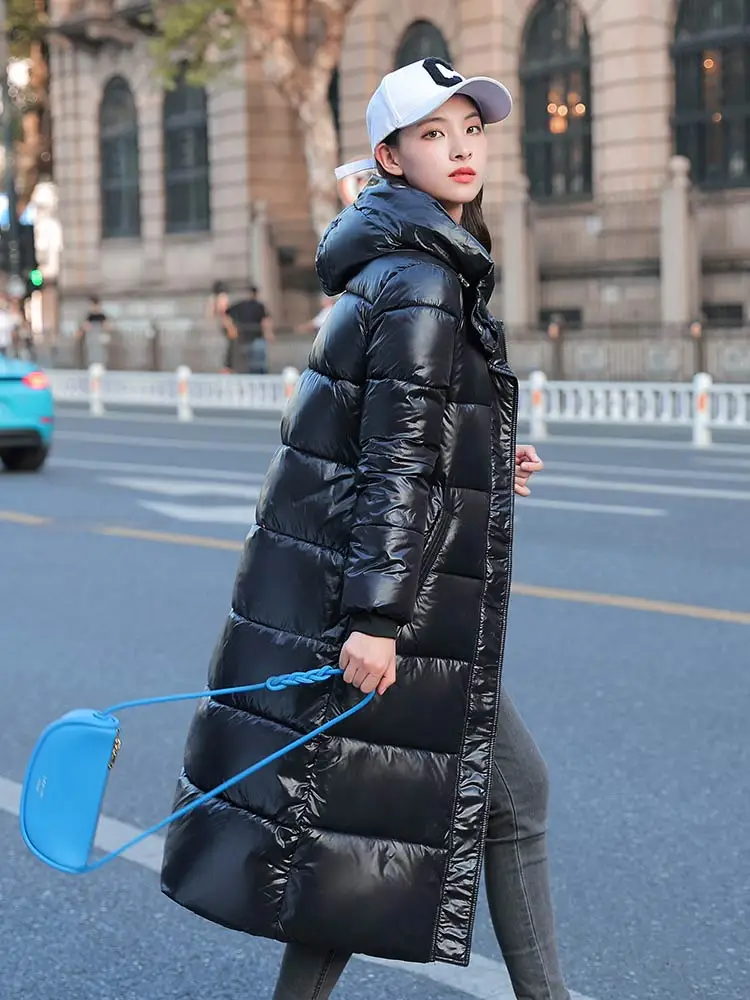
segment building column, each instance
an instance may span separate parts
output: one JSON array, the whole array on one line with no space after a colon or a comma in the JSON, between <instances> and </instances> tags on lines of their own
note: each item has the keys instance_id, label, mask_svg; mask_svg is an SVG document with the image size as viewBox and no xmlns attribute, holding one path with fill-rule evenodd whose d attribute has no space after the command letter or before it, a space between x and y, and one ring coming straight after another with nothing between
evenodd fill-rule
<instances>
[{"instance_id":1,"label":"building column","mask_svg":"<svg viewBox=\"0 0 750 1000\"><path fill-rule=\"evenodd\" d=\"M529 186L527 177L518 177L515 184L506 186L502 206L502 272L503 320L509 328L527 328L537 325L538 273L530 215Z\"/></svg>"},{"instance_id":2,"label":"building column","mask_svg":"<svg viewBox=\"0 0 750 1000\"><path fill-rule=\"evenodd\" d=\"M661 197L661 317L664 324L689 324L698 317L700 303L700 285L701 269L696 226L691 204L690 162L686 157L674 156L669 160L669 177Z\"/></svg>"}]
</instances>

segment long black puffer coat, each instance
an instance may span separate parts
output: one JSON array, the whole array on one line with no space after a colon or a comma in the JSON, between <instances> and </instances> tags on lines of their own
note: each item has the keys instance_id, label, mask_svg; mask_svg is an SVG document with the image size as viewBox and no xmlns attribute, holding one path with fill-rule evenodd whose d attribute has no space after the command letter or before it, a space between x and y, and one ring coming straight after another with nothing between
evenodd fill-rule
<instances>
[{"instance_id":1,"label":"long black puffer coat","mask_svg":"<svg viewBox=\"0 0 750 1000\"><path fill-rule=\"evenodd\" d=\"M479 885L510 582L517 382L506 363L502 328L486 311L494 267L488 255L431 197L396 182L373 184L331 224L320 245L316 268L327 293L345 292L321 330L282 423L282 446L271 463L237 576L230 612L210 668L209 687L253 684L271 675L335 664L348 633L362 620L398 626L397 684L361 712L172 825L166 840L162 890L181 905L213 921L252 934L329 949L420 962L468 963ZM178 789L178 807L357 702L360 692L336 678L318 686L205 700L192 720Z\"/></svg>"}]
</instances>

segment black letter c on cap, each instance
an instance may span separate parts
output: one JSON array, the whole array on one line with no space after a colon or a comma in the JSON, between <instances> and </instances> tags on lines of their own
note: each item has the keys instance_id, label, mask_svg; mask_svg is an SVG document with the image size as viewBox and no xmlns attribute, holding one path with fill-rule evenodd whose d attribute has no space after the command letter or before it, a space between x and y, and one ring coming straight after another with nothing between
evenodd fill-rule
<instances>
[{"instance_id":1,"label":"black letter c on cap","mask_svg":"<svg viewBox=\"0 0 750 1000\"><path fill-rule=\"evenodd\" d=\"M435 83L440 86L448 88L455 86L463 82L463 77L456 74L452 66L440 58L431 57L423 60L423 66Z\"/></svg>"}]
</instances>

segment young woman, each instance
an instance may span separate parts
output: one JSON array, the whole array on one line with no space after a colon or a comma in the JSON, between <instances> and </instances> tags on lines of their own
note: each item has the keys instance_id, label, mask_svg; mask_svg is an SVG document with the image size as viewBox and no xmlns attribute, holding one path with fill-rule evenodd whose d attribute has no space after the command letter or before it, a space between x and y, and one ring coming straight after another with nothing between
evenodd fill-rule
<instances>
[{"instance_id":1,"label":"young woman","mask_svg":"<svg viewBox=\"0 0 750 1000\"><path fill-rule=\"evenodd\" d=\"M352 953L419 962L468 963L483 861L493 923L518 997L527 1000L568 1000L557 958L545 845L547 778L544 761L499 683L509 600L514 493L527 496L529 476L543 467L533 448L516 446L517 382L507 363L502 327L487 312L494 270L480 203L487 162L485 126L510 114L511 99L502 84L483 78L465 79L440 60L428 59L386 76L369 105L367 125L381 177L332 223L318 248L317 269L326 293L341 296L321 330L282 423L282 446L271 463L237 577L231 609L210 669L210 688L255 683L271 675L339 662L345 675L324 685L205 701L193 720L176 798L180 806L375 690L380 696L362 712L173 825L167 839L161 887L181 905L227 927L288 942L273 1000L327 1000Z\"/></svg>"}]
</instances>

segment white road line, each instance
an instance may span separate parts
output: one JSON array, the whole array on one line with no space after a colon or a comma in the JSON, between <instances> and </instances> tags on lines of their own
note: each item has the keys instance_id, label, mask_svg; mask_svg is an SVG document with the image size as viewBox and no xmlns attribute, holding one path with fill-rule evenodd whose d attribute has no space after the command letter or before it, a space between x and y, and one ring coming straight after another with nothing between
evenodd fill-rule
<instances>
[{"instance_id":1,"label":"white road line","mask_svg":"<svg viewBox=\"0 0 750 1000\"><path fill-rule=\"evenodd\" d=\"M540 448L558 444L590 447L687 451L699 454L690 441L682 441L651 438L632 438L584 436L558 434L553 431L545 439L536 439L525 433L520 436L532 441ZM723 443L712 443L710 450L714 452L727 452L750 455L750 444Z\"/></svg>"},{"instance_id":2,"label":"white road line","mask_svg":"<svg viewBox=\"0 0 750 1000\"><path fill-rule=\"evenodd\" d=\"M153 501L138 500L139 506L173 519L185 522L242 525L248 527L255 521L256 506L193 506Z\"/></svg>"},{"instance_id":3,"label":"white road line","mask_svg":"<svg viewBox=\"0 0 750 1000\"><path fill-rule=\"evenodd\" d=\"M81 431L58 430L55 438L62 441L127 445L129 446L197 450L271 452L278 448L278 443L239 443L220 441L193 440L185 438L154 438ZM689 442L678 442L650 439L634 439L582 437L559 435L553 435L543 440L544 448L557 445L615 448L633 448L660 450L695 451ZM734 455L750 454L750 445L728 444L712 444L712 450L716 452L730 452ZM543 443L535 441L541 448Z\"/></svg>"},{"instance_id":4,"label":"white road line","mask_svg":"<svg viewBox=\"0 0 750 1000\"><path fill-rule=\"evenodd\" d=\"M636 478L686 479L696 483L710 475L711 481L718 480L750 483L750 473L740 473L728 471L713 471L709 474L700 469L676 469L623 465L611 465L551 460L545 462L545 469L550 472L554 470L588 473L596 473L629 476ZM726 470L743 465L742 461L731 462L724 458L706 459L721 466ZM750 459L746 464L750 469Z\"/></svg>"},{"instance_id":5,"label":"white road line","mask_svg":"<svg viewBox=\"0 0 750 1000\"><path fill-rule=\"evenodd\" d=\"M529 507L608 514L612 515L625 516L658 517L667 515L667 510L634 506L611 505L581 502L541 499L531 497L518 499L516 510L522 510Z\"/></svg>"},{"instance_id":6,"label":"white road line","mask_svg":"<svg viewBox=\"0 0 750 1000\"><path fill-rule=\"evenodd\" d=\"M697 455L697 462L703 465L718 466L736 468L750 468L750 459L731 459L714 457L702 455ZM720 474L711 472L712 475Z\"/></svg>"},{"instance_id":7,"label":"white road line","mask_svg":"<svg viewBox=\"0 0 750 1000\"><path fill-rule=\"evenodd\" d=\"M559 476L553 475L541 475L535 484L537 489L543 486L582 489L595 492L602 491L618 491L700 499L713 499L750 502L750 491L739 491L685 487L662 484L631 483L618 481L600 480L587 477Z\"/></svg>"},{"instance_id":8,"label":"white road line","mask_svg":"<svg viewBox=\"0 0 750 1000\"><path fill-rule=\"evenodd\" d=\"M216 497L240 499L253 503L240 505L213 504L191 505L141 499L137 499L138 506L175 520L194 523L237 524L247 527L255 520L255 505L260 495L260 485L159 478L115 478L102 478L104 483L144 493L153 493L171 497Z\"/></svg>"},{"instance_id":9,"label":"white road line","mask_svg":"<svg viewBox=\"0 0 750 1000\"><path fill-rule=\"evenodd\" d=\"M235 484L218 482L152 478L103 478L102 482L136 491L154 493L167 496L178 497L217 496L257 501L260 495L260 486L256 484Z\"/></svg>"},{"instance_id":10,"label":"white road line","mask_svg":"<svg viewBox=\"0 0 750 1000\"><path fill-rule=\"evenodd\" d=\"M357 955L358 960L371 964L399 970L413 976L418 976L459 991L478 1000L515 1000L504 964L475 953L468 969L439 964L425 965L389 961ZM124 842L140 834L141 830L129 824L102 815L96 834L95 845L99 850L106 852L117 849ZM123 860L136 864L156 874L160 873L164 839L158 836L152 836L122 856ZM19 816L21 785L0 775L0 809L14 816ZM572 1000L592 1000L577 993L571 993Z\"/></svg>"},{"instance_id":11,"label":"white road line","mask_svg":"<svg viewBox=\"0 0 750 1000\"><path fill-rule=\"evenodd\" d=\"M576 422L570 421L559 425L551 424L549 435L544 442L598 446L662 448L681 450L693 450L693 446L689 440L678 441L660 440L652 438L600 437L592 435L575 435L556 433L555 426L572 426ZM134 410L109 410L101 417L92 417L88 410L69 408L63 403L57 403L57 417L83 421L123 423L132 422L174 425L185 427L172 412L152 413ZM253 417L253 411L228 411L238 415L224 417L203 415L199 409L195 414L194 425L225 427L252 428L267 430L278 430L282 414L277 417ZM738 445L722 443L712 445L712 450L743 450L750 453L750 444ZM720 428L717 432L747 433L746 428ZM519 422L524 429L529 425L529 418L521 418ZM594 424L593 427L606 427L606 424ZM689 435L690 429L685 427L684 431ZM634 425L633 430L637 432L638 425Z\"/></svg>"},{"instance_id":12,"label":"white road line","mask_svg":"<svg viewBox=\"0 0 750 1000\"><path fill-rule=\"evenodd\" d=\"M183 423L178 420L175 414L114 411L108 411L101 417L92 417L88 411L67 409L58 402L56 413L57 419L64 419L96 421L115 423L147 423L164 424L184 427ZM202 425L221 427L278 431L281 419L281 412L277 419L254 417L249 411L247 417L211 417L202 415L198 412L194 423Z\"/></svg>"},{"instance_id":13,"label":"white road line","mask_svg":"<svg viewBox=\"0 0 750 1000\"><path fill-rule=\"evenodd\" d=\"M55 436L55 440L94 444L94 443L171 450L187 450L191 451L204 450L215 452L219 451L248 453L249 452L271 454L279 448L278 442L271 442L264 444L249 442L245 443L221 441L193 440L178 438L164 438L72 431L58 431Z\"/></svg>"},{"instance_id":14,"label":"white road line","mask_svg":"<svg viewBox=\"0 0 750 1000\"><path fill-rule=\"evenodd\" d=\"M83 471L144 474L157 473L161 476L187 477L256 483L262 483L265 477L263 473L248 473L208 468L199 468L169 465L104 461L59 457L53 455L47 462L47 468L73 469Z\"/></svg>"}]
</instances>

